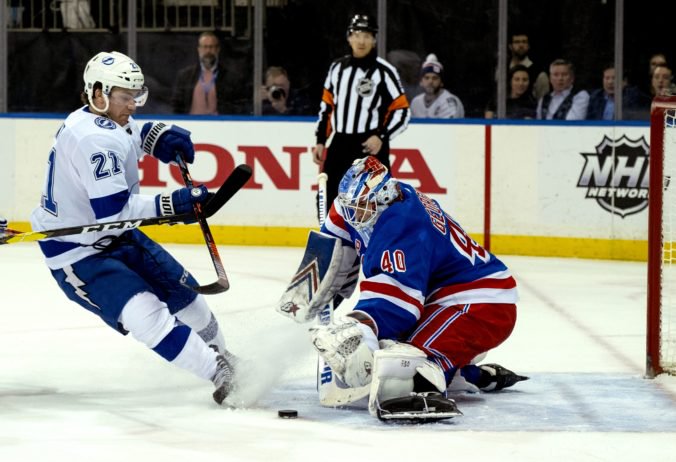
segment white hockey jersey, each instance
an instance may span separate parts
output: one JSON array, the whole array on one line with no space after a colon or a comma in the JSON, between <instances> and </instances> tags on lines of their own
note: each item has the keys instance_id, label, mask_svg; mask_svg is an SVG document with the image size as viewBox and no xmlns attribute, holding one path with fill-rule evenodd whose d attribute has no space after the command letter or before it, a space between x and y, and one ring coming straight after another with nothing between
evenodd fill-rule
<instances>
[{"instance_id":1,"label":"white hockey jersey","mask_svg":"<svg viewBox=\"0 0 676 462\"><path fill-rule=\"evenodd\" d=\"M417 95L411 102L411 113L413 118L464 118L465 114L464 107L460 99L445 89L442 89L438 96L430 105L426 105L424 93Z\"/></svg>"},{"instance_id":2,"label":"white hockey jersey","mask_svg":"<svg viewBox=\"0 0 676 462\"><path fill-rule=\"evenodd\" d=\"M139 129L132 117L124 128L108 118L94 114L85 106L70 114L57 132L49 155L45 180L40 205L31 214L31 225L36 231L127 219L152 217L157 216L154 195L139 195L139 177L138 162L143 156ZM51 269L62 268L99 251L89 246L104 236L115 236L121 234L122 230L109 231L67 236L40 241L40 246Z\"/></svg>"}]
</instances>

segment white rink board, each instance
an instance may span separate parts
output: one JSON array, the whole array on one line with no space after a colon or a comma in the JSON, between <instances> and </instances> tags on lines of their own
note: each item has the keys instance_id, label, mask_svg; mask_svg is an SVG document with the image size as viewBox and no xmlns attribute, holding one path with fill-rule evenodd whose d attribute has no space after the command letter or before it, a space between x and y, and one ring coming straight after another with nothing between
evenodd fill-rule
<instances>
[{"instance_id":1,"label":"white rink board","mask_svg":"<svg viewBox=\"0 0 676 462\"><path fill-rule=\"evenodd\" d=\"M620 139L623 135L632 140L644 139L649 142L649 127L575 126L521 126L493 126L493 133L493 233L499 234L641 240L647 237L647 207L639 212L622 217L604 210L594 199L585 199L586 191L577 185L585 165L585 160L581 153L592 153L604 138Z\"/></svg>"},{"instance_id":2,"label":"white rink board","mask_svg":"<svg viewBox=\"0 0 676 462\"><path fill-rule=\"evenodd\" d=\"M615 141L624 135L629 139L649 139L649 127L533 125L492 125L493 174L492 189L492 233L500 235L645 240L647 228L647 208L623 217L605 210L593 199L585 199L586 188L576 187L586 161L582 153L593 153L605 136ZM178 120L174 122L190 130L198 149L197 160L191 169L196 180L205 182L224 177L234 165L247 162L254 167L254 180L220 213L211 222L215 225L310 227L316 226L314 185L318 168L311 160L310 149L314 142L314 122L263 121L253 118L245 120ZM406 131L392 142L393 171L416 187L425 181L424 189L434 197L473 234L483 231L485 128L484 124L412 123ZM0 132L3 136L3 168L0 174L0 213L13 221L26 222L39 199L48 151L61 118L0 118ZM143 174L142 192L151 194L181 186L180 176L171 177L168 166L160 164L157 176ZM149 187L147 176L159 180L162 185Z\"/></svg>"}]
</instances>

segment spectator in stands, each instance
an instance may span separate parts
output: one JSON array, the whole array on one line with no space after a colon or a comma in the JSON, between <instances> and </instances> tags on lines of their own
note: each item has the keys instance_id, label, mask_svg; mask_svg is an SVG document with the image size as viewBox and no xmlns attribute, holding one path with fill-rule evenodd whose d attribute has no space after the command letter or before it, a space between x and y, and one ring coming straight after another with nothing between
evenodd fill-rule
<instances>
[{"instance_id":1,"label":"spectator in stands","mask_svg":"<svg viewBox=\"0 0 676 462\"><path fill-rule=\"evenodd\" d=\"M649 71L646 79L641 79L640 83L642 91L648 94L652 94L653 90L652 85L652 78L654 70L657 66L667 66L667 60L665 54L659 52L651 55L649 62Z\"/></svg>"},{"instance_id":2,"label":"spectator in stands","mask_svg":"<svg viewBox=\"0 0 676 462\"><path fill-rule=\"evenodd\" d=\"M673 82L673 74L671 68L666 65L657 65L654 69L651 78L651 97L659 96L676 95L676 87Z\"/></svg>"},{"instance_id":3,"label":"spectator in stands","mask_svg":"<svg viewBox=\"0 0 676 462\"><path fill-rule=\"evenodd\" d=\"M179 114L210 115L243 113L242 109L235 102L237 84L232 80L237 76L230 76L225 66L219 61L220 43L218 37L212 32L204 32L199 35L197 48L198 62L182 69L178 73L175 83L172 96L172 106L174 113Z\"/></svg>"},{"instance_id":4,"label":"spectator in stands","mask_svg":"<svg viewBox=\"0 0 676 462\"><path fill-rule=\"evenodd\" d=\"M314 111L306 94L297 90L291 88L291 84L287 72L283 67L275 66L270 66L265 73L265 84L262 89L263 100L262 111L262 115L312 115Z\"/></svg>"},{"instance_id":5,"label":"spectator in stands","mask_svg":"<svg viewBox=\"0 0 676 462\"><path fill-rule=\"evenodd\" d=\"M435 54L429 54L422 66L421 71L420 86L423 88L424 92L413 99L411 103L411 113L413 118L464 118L464 106L459 98L443 88L443 66L438 60Z\"/></svg>"},{"instance_id":6,"label":"spectator in stands","mask_svg":"<svg viewBox=\"0 0 676 462\"><path fill-rule=\"evenodd\" d=\"M614 65L610 64L603 69L602 88L596 89L591 93L587 113L587 120L615 120L615 70ZM628 85L628 80L625 73L623 80L622 105L623 120L637 120L645 118L647 114L644 109L649 106L650 102L648 97L636 87Z\"/></svg>"},{"instance_id":7,"label":"spectator in stands","mask_svg":"<svg viewBox=\"0 0 676 462\"><path fill-rule=\"evenodd\" d=\"M423 91L419 84L419 79L422 60L418 54L410 50L400 49L392 50L387 53L387 61L396 67L400 76L402 85L408 101L411 101Z\"/></svg>"},{"instance_id":8,"label":"spectator in stands","mask_svg":"<svg viewBox=\"0 0 676 462\"><path fill-rule=\"evenodd\" d=\"M538 66L530 59L528 55L530 48L528 35L522 31L515 31L509 36L511 37L509 47L511 58L509 65L510 69L518 65L524 66L528 69L531 90L536 100L542 97L550 91L549 79L546 72L542 67Z\"/></svg>"},{"instance_id":9,"label":"spectator in stands","mask_svg":"<svg viewBox=\"0 0 676 462\"><path fill-rule=\"evenodd\" d=\"M516 65L509 69L508 82L509 87L505 114L506 118L515 119L534 119L537 102L531 92L530 77L528 72L528 68L522 65ZM485 113L485 118L494 118L497 107L496 100L494 97Z\"/></svg>"},{"instance_id":10,"label":"spectator in stands","mask_svg":"<svg viewBox=\"0 0 676 462\"><path fill-rule=\"evenodd\" d=\"M586 116L589 102L589 95L587 91L583 90L579 90L574 87L575 74L573 65L570 61L562 59L557 59L550 64L550 82L552 87L552 91L539 99L537 109L537 119L558 120L584 120Z\"/></svg>"},{"instance_id":11,"label":"spectator in stands","mask_svg":"<svg viewBox=\"0 0 676 462\"><path fill-rule=\"evenodd\" d=\"M92 29L96 27L96 25L91 15L89 0L61 0L61 4L60 6L63 23L64 28L71 29Z\"/></svg>"},{"instance_id":12,"label":"spectator in stands","mask_svg":"<svg viewBox=\"0 0 676 462\"><path fill-rule=\"evenodd\" d=\"M649 76L653 77L652 76L654 71L657 66L665 66L667 65L667 61L665 55L661 53L656 53L651 56L649 63Z\"/></svg>"}]
</instances>

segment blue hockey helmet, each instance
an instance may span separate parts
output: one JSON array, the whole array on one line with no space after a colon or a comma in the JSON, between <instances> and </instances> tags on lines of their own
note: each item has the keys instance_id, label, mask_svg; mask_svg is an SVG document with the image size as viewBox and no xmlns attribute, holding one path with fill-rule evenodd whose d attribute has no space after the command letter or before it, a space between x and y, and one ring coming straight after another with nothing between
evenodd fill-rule
<instances>
[{"instance_id":1,"label":"blue hockey helmet","mask_svg":"<svg viewBox=\"0 0 676 462\"><path fill-rule=\"evenodd\" d=\"M342 210L344 219L358 230L362 230L373 227L378 217L386 207L400 196L397 180L392 178L386 167L376 158L371 155L363 158L355 160L353 164L344 175L339 185L338 192L338 202Z\"/></svg>"}]
</instances>

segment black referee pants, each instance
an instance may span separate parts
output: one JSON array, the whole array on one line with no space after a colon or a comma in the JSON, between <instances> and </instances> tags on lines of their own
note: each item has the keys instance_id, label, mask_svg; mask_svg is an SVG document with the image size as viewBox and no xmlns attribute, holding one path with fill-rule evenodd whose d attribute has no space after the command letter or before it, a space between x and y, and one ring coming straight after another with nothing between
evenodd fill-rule
<instances>
[{"instance_id":1,"label":"black referee pants","mask_svg":"<svg viewBox=\"0 0 676 462\"><path fill-rule=\"evenodd\" d=\"M366 141L373 133L356 134L344 134L336 133L333 138L330 145L327 150L325 160L322 171L328 175L327 188L327 213L338 192L338 187L341 180L346 171L350 168L354 160L365 157L367 154L364 153L362 143ZM388 169L390 169L389 154L389 141L384 141L380 150L376 156Z\"/></svg>"}]
</instances>

